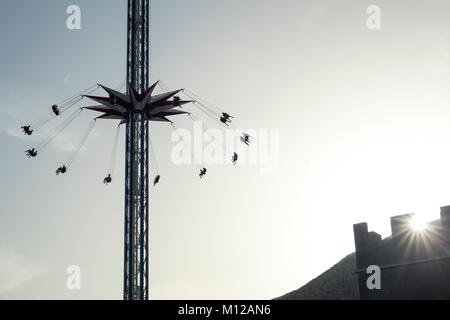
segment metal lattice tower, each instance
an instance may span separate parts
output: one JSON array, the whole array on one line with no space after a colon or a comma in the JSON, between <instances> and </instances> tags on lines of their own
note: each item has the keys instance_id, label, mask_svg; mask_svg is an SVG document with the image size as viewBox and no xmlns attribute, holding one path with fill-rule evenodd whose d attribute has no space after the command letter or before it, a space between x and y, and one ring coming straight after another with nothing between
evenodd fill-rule
<instances>
[{"instance_id":1,"label":"metal lattice tower","mask_svg":"<svg viewBox=\"0 0 450 320\"><path fill-rule=\"evenodd\" d=\"M104 113L96 119L104 119L121 120L119 125L126 124L125 179L124 249L124 284L123 299L128 300L149 300L149 167L149 121L155 121L172 123L169 117L189 113L176 108L193 101L181 100L176 94L183 90L178 90L152 95L158 83L158 81L149 87L149 0L128 0L127 67L127 93L122 93L102 85L98 85L108 93L109 97L81 95L101 104L82 108Z\"/></svg>"},{"instance_id":2,"label":"metal lattice tower","mask_svg":"<svg viewBox=\"0 0 450 320\"><path fill-rule=\"evenodd\" d=\"M149 294L149 254L148 250L149 244L148 220L149 216L148 204L149 158L148 140L149 126L144 113L131 113L126 123L125 192L124 265L124 300L148 300ZM149 80L149 0L128 0L127 65L127 80L141 95L148 86Z\"/></svg>"},{"instance_id":3,"label":"metal lattice tower","mask_svg":"<svg viewBox=\"0 0 450 320\"><path fill-rule=\"evenodd\" d=\"M124 271L123 296L124 300L149 300L149 150L149 123L153 121L164 122L173 124L169 117L180 115L187 115L192 117L192 113L182 110L183 105L197 102L192 100L182 100L177 94L186 89L180 89L153 95L158 82L149 86L150 41L149 36L150 14L150 0L128 0L127 27L127 89L125 93L117 91L100 84L91 87L72 97L52 106L52 111L56 117L78 103L85 97L98 103L98 105L83 107L73 113L57 130L41 142L37 147L26 151L27 157L36 157L40 151L59 133L65 128L85 109L96 111L103 114L93 120L82 140L68 164L60 167L55 171L57 175L65 173L85 142L97 119L120 120L119 126L126 124L125 177L124 244ZM232 117L226 113L212 109L203 103L198 102L198 108L212 118L219 116L222 123L228 125ZM89 95L101 87L109 96L107 97ZM22 127L25 134L29 135L34 134L30 124ZM48 118L37 122L38 129L55 117ZM110 173L103 182L108 185L112 180ZM195 94L184 93L188 98L197 99ZM200 170L200 178L206 174L206 168ZM158 183L160 176L156 175L154 185Z\"/></svg>"}]
</instances>

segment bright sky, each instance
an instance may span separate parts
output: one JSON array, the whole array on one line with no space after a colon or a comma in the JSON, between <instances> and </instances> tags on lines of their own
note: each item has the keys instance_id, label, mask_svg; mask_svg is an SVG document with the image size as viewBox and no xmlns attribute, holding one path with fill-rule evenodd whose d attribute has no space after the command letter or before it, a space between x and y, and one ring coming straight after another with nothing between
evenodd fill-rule
<instances>
[{"instance_id":1,"label":"bright sky","mask_svg":"<svg viewBox=\"0 0 450 320\"><path fill-rule=\"evenodd\" d=\"M171 162L171 126L154 124L151 131L162 181L150 194L150 278L152 299L269 299L296 289L324 271L354 249L352 224L365 221L384 237L390 235L389 216L413 212L430 220L439 218L439 207L450 204L449 22L450 2L443 0L425 1L238 0L153 0L152 5L151 80L162 80L173 89L186 87L234 115L241 129L279 130L279 171L273 175L261 175L261 165L210 165L206 180L198 179L198 166L176 165ZM45 137L45 132L25 138L18 129L47 113L51 105L95 83L117 86L125 78L126 26L126 0L30 1L0 1L0 143L1 151L0 182L0 299L122 299L123 267L123 134L113 182L108 188L101 183L108 170L116 122L99 122L67 176L55 176L54 171L69 155L68 151L76 144L95 113L84 113L36 159L28 160L23 151ZM82 271L82 287L79 292L66 289L66 267L79 264ZM81 30L66 29L66 8L73 3L81 7ZM366 8L374 3L381 8L382 30L368 30ZM176 126L192 130L192 123L179 117Z\"/></svg>"}]
</instances>

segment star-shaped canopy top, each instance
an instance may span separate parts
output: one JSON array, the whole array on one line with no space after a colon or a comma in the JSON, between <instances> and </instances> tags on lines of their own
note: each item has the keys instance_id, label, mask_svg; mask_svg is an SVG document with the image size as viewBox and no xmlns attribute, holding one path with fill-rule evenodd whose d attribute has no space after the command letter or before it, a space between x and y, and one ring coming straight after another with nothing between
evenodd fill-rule
<instances>
[{"instance_id":1,"label":"star-shaped canopy top","mask_svg":"<svg viewBox=\"0 0 450 320\"><path fill-rule=\"evenodd\" d=\"M119 119L125 122L131 113L144 113L147 121L155 121L172 122L167 118L170 116L189 113L175 108L180 107L185 104L192 102L183 100L176 96L182 89L152 96L152 94L158 82L157 82L140 94L136 90L129 82L128 85L128 94L124 94L104 86L100 85L109 95L109 97L102 97L86 95L84 96L101 104L101 105L86 107L84 108L104 113L96 119Z\"/></svg>"}]
</instances>

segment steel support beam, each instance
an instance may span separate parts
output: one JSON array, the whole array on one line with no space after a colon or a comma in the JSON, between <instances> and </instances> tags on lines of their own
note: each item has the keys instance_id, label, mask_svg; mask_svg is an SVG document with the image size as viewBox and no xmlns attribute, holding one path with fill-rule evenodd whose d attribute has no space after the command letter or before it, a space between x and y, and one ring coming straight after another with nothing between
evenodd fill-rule
<instances>
[{"instance_id":1,"label":"steel support beam","mask_svg":"<svg viewBox=\"0 0 450 320\"><path fill-rule=\"evenodd\" d=\"M128 300L148 300L149 294L148 240L149 236L148 227L148 200L149 162L148 123L144 113L135 112L129 115L126 125L125 191L124 263L124 292L123 299ZM127 62L127 79L141 94L149 85L149 0L128 0Z\"/></svg>"}]
</instances>

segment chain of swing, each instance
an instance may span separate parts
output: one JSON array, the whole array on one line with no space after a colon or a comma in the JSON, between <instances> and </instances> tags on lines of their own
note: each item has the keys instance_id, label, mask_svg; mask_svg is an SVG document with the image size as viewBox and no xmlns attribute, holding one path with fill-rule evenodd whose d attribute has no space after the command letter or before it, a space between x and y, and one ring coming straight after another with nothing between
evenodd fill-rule
<instances>
[{"instance_id":1,"label":"chain of swing","mask_svg":"<svg viewBox=\"0 0 450 320\"><path fill-rule=\"evenodd\" d=\"M182 92L188 99L192 99L193 105L201 112L213 120L221 125L226 125L226 127L232 126L232 122L234 117L219 108L213 104L202 98L198 95L192 91L188 89L183 89ZM244 132L239 140L249 147L253 138L248 134ZM187 115L194 123L200 121L201 121L196 115L191 112ZM235 151L231 158L231 162L236 166L239 156ZM200 166L200 178L202 178L207 174L207 169ZM168 91L168 87L161 81L159 81L158 84L161 90ZM207 130L212 128L210 128L202 122L202 127L205 127ZM175 133L177 129L174 123L171 123ZM177 134L179 138L185 144L186 142ZM221 147L225 149L222 141Z\"/></svg>"},{"instance_id":2,"label":"chain of swing","mask_svg":"<svg viewBox=\"0 0 450 320\"><path fill-rule=\"evenodd\" d=\"M22 126L22 129L25 135L32 135L35 131L41 129L54 119L60 117L83 100L85 96L91 94L101 87L97 84L85 89L73 96L59 102L51 106L51 111L41 119L29 125ZM183 89L181 92L187 97L198 110L216 122L227 127L231 126L234 117L219 108L188 89ZM82 113L83 108L77 108L70 114L34 148L26 150L26 155L30 158L37 157L38 153L42 152L48 145ZM56 170L56 175L65 174L77 157L96 123L96 118L89 125L83 134L80 142L71 153L66 162ZM106 185L110 184L114 175L120 131L120 124L118 124L115 134L110 158L108 175L104 178L103 183ZM153 144L149 136L149 145L151 160L156 173L153 182L154 187L159 183L161 178L157 159ZM187 143L178 133L178 129L175 124L171 122L172 129L179 139L183 143L187 150L191 150L191 157L193 157L192 150ZM244 132L240 140L248 146L250 145L252 137ZM188 116L194 123L201 120L193 113L189 111ZM200 170L199 177L202 178L206 175L207 171L205 167L198 165ZM161 90L168 91L166 86L161 80L157 83ZM238 158L236 151L231 160L234 165L236 165ZM127 81L123 81L117 86L117 90L121 90L125 85ZM210 129L207 125L202 122L203 127ZM180 100L178 96L174 98ZM223 141L221 147L224 148Z\"/></svg>"},{"instance_id":3,"label":"chain of swing","mask_svg":"<svg viewBox=\"0 0 450 320\"><path fill-rule=\"evenodd\" d=\"M61 117L68 111L83 100L85 95L89 95L96 91L100 86L97 83L83 90L78 93L51 106L51 111L34 123L22 127L24 134L31 136L36 131L41 129L54 119ZM42 140L33 148L24 151L29 158L35 158L41 152L65 129L78 118L84 109L80 107L76 109L71 113ZM96 120L92 120L88 127L83 134L81 140L71 153L66 161L56 171L56 175L64 174L69 169L80 152L88 137L95 125ZM124 87L126 82L122 81L118 87L118 91Z\"/></svg>"}]
</instances>

